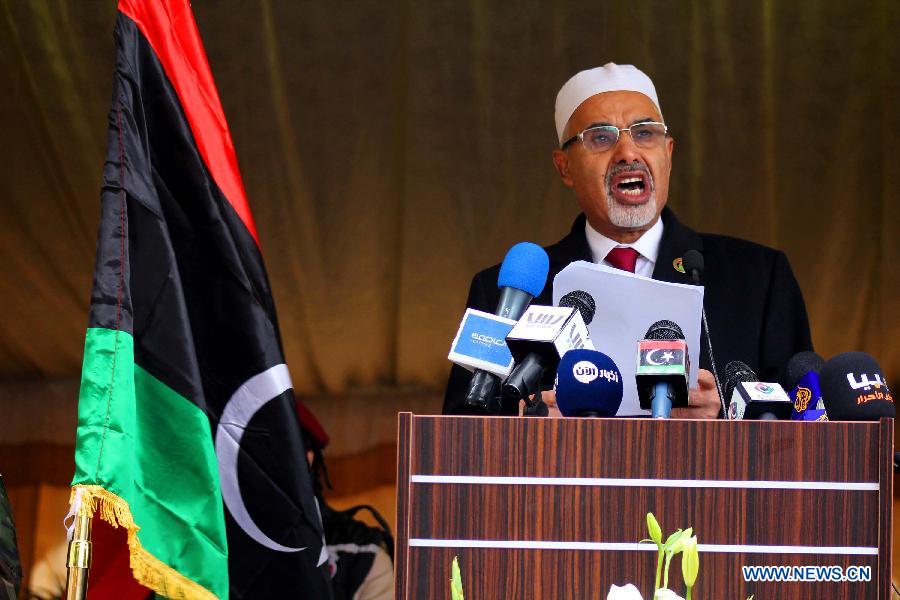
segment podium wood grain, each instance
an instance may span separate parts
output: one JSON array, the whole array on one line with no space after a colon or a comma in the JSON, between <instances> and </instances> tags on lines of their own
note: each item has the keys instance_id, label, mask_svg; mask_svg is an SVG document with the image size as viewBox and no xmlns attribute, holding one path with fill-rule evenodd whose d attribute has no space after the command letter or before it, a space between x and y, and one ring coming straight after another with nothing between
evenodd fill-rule
<instances>
[{"instance_id":1,"label":"podium wood grain","mask_svg":"<svg viewBox=\"0 0 900 600\"><path fill-rule=\"evenodd\" d=\"M634 419L547 419L414 416L404 412L399 417L396 585L397 599L449 598L450 562L458 554L467 600L510 598L604 598L611 584L637 583L645 593L653 586L656 552L638 549L636 542L646 536L645 513L653 512L667 532L692 525L702 545L717 545L700 553L700 575L694 599L798 599L889 599L893 440L891 419L876 423L821 423L694 421ZM871 567L871 582L744 582L741 565L829 565ZM672 587L684 594L678 558L671 568ZM480 544L537 547L472 547Z\"/></svg>"}]
</instances>

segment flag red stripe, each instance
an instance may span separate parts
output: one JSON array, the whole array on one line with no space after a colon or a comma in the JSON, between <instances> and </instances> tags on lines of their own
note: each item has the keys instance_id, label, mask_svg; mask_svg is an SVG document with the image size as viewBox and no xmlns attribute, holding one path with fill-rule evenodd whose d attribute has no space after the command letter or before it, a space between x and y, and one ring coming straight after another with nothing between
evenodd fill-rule
<instances>
[{"instance_id":1,"label":"flag red stripe","mask_svg":"<svg viewBox=\"0 0 900 600\"><path fill-rule=\"evenodd\" d=\"M200 153L215 182L247 228L259 246L257 232L240 174L230 133L195 21L188 0L119 0L118 10L134 21L153 49L175 90L188 120Z\"/></svg>"}]
</instances>

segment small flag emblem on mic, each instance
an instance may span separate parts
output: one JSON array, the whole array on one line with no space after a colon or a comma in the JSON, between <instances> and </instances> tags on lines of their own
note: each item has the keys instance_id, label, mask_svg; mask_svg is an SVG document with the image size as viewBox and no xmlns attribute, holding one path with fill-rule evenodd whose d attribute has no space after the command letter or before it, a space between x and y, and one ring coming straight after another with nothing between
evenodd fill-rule
<instances>
[{"instance_id":1,"label":"small flag emblem on mic","mask_svg":"<svg viewBox=\"0 0 900 600\"><path fill-rule=\"evenodd\" d=\"M684 364L684 354L683 350L676 348L665 349L655 348L648 350L644 350L641 354L641 359L640 366L657 366L677 364Z\"/></svg>"}]
</instances>

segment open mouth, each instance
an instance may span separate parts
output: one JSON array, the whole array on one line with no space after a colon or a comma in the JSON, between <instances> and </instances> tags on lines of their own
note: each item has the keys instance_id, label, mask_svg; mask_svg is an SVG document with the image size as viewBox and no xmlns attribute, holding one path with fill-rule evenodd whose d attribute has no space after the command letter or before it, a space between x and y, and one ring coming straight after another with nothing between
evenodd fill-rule
<instances>
[{"instance_id":1,"label":"open mouth","mask_svg":"<svg viewBox=\"0 0 900 600\"><path fill-rule=\"evenodd\" d=\"M650 191L650 186L649 175L642 171L630 171L616 174L610 183L610 189L614 197L620 202L627 204L640 204L645 202L649 199Z\"/></svg>"}]
</instances>

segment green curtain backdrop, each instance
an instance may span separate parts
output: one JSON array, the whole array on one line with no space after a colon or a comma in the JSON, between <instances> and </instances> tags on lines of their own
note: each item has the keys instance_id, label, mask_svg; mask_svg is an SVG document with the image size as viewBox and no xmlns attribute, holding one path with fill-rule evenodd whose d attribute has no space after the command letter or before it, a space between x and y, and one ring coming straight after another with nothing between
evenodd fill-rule
<instances>
[{"instance_id":1,"label":"green curtain backdrop","mask_svg":"<svg viewBox=\"0 0 900 600\"><path fill-rule=\"evenodd\" d=\"M195 0L193 6L234 138L278 304L287 357L297 389L312 396L443 386L448 366L445 358L474 271L500 261L508 246L525 239L548 244L565 234L578 209L552 169L554 97L560 85L577 70L611 61L637 64L653 78L677 147L669 202L683 220L701 230L736 235L786 250L807 300L817 350L825 356L851 349L867 350L879 360L896 387L900 382L900 319L896 316L900 252L900 83L900 4L895 0L853 2L696 0L645 2L360 1L350 2ZM0 0L0 67L4 84L0 100L0 310L0 379L71 377L79 373L94 257L107 113L112 81L114 1Z\"/></svg>"}]
</instances>

